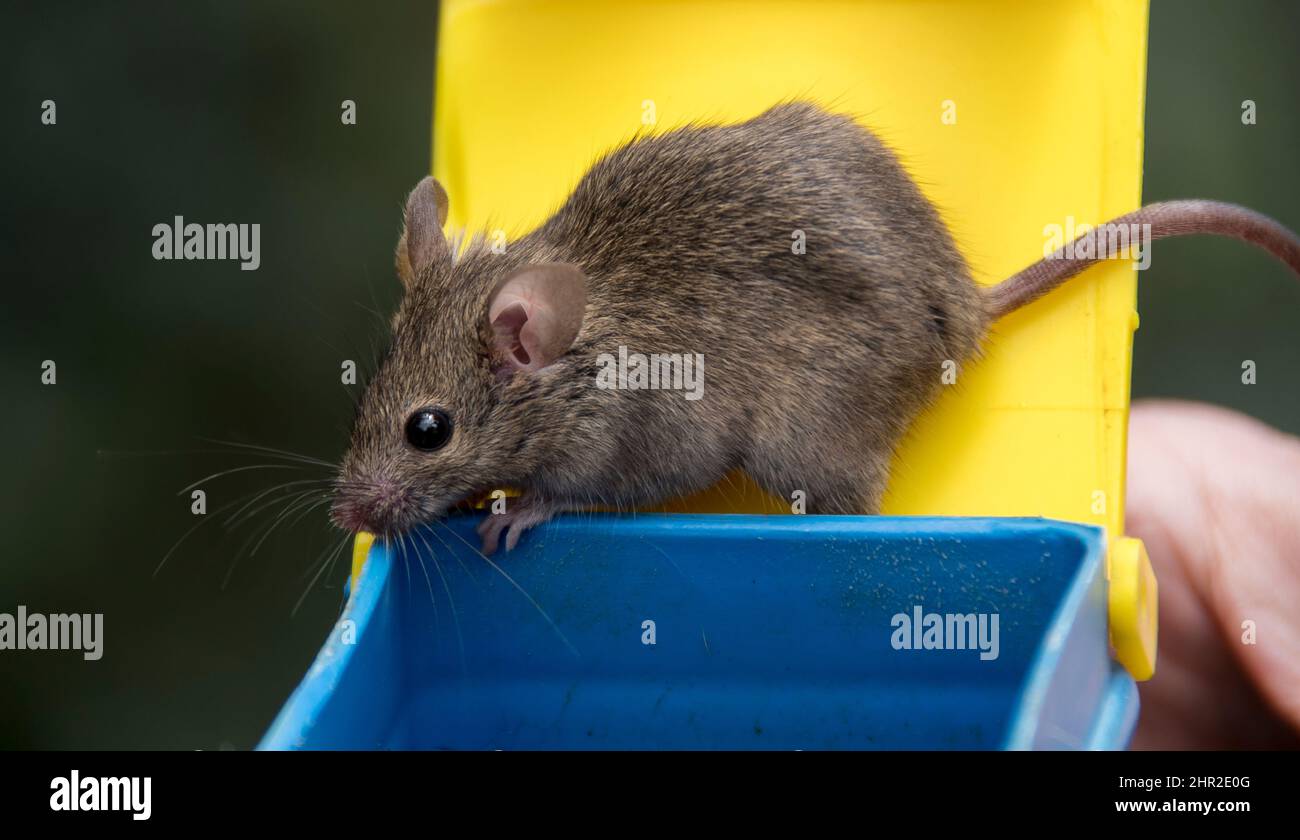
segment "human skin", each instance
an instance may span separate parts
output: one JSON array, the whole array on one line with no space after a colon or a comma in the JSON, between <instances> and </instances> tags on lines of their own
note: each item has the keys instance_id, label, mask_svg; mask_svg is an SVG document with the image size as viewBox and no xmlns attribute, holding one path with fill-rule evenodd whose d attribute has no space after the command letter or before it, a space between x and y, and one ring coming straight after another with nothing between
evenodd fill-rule
<instances>
[{"instance_id":1,"label":"human skin","mask_svg":"<svg viewBox=\"0 0 1300 840\"><path fill-rule=\"evenodd\" d=\"M1300 440L1241 414L1207 405L1173 401L1135 402L1130 417L1126 532L1144 540L1159 583L1159 646L1156 677L1140 686L1142 710L1132 746L1141 749L1300 749ZM1243 644L1243 622L1254 622L1256 644Z\"/></svg>"}]
</instances>

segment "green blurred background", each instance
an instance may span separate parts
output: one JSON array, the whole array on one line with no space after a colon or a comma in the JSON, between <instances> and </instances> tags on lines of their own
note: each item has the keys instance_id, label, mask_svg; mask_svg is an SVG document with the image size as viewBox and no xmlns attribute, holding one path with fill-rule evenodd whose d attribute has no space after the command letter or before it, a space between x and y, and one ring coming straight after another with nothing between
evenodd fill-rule
<instances>
[{"instance_id":1,"label":"green blurred background","mask_svg":"<svg viewBox=\"0 0 1300 840\"><path fill-rule=\"evenodd\" d=\"M309 591L314 558L332 542L322 509L274 535L230 574L232 558L254 530L248 525L226 533L211 512L241 494L315 473L256 469L207 482L209 518L154 576L158 561L195 522L179 489L211 472L271 460L185 451L210 448L199 436L270 445L334 460L344 445L354 397L338 380L342 359L368 370L386 334L374 312L388 314L399 296L391 260L405 191L428 170L436 8L427 3L240 3L6 6L0 17L5 36L2 227L3 307L0 311L0 379L10 404L0 413L6 456L0 488L0 611L104 612L105 656L90 664L72 652L0 652L0 748L247 748L255 743L310 662L340 608L345 559ZM1242 202L1300 229L1299 4L1155 1L1151 12L1145 176L1145 200L1199 196ZM1189 240L1160 243L1152 268L1140 277L1134 396L1181 396L1235 407L1289 431L1300 432L1300 285L1266 256L1231 241ZM177 214L199 222L260 222L263 265L242 272L235 261L153 261L151 228ZM1259 363L1259 385L1240 385L1241 360ZM58 126L40 125L40 102L57 101ZM58 385L39 384L44 359L58 362ZM358 103L357 126L339 123L343 99ZM1243 99L1257 102L1258 124L1241 125Z\"/></svg>"}]
</instances>

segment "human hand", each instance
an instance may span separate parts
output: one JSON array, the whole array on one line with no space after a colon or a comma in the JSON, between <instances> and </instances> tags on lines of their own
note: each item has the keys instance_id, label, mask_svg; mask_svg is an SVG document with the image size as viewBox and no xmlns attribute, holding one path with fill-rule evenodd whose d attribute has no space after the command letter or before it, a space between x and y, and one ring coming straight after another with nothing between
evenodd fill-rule
<instances>
[{"instance_id":1,"label":"human hand","mask_svg":"<svg viewBox=\"0 0 1300 840\"><path fill-rule=\"evenodd\" d=\"M1130 421L1126 532L1144 540L1159 583L1159 650L1155 677L1140 687L1142 708L1132 747L1165 749L1300 748L1300 440L1236 412L1190 402L1144 401L1133 405ZM1247 644L1243 622L1254 622L1255 644Z\"/></svg>"}]
</instances>

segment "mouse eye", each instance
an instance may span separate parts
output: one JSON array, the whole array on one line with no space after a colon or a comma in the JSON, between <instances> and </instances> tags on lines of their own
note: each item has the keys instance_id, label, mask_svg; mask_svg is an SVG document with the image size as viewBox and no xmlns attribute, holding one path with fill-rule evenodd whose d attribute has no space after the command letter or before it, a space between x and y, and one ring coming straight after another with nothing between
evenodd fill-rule
<instances>
[{"instance_id":1,"label":"mouse eye","mask_svg":"<svg viewBox=\"0 0 1300 840\"><path fill-rule=\"evenodd\" d=\"M406 439L411 446L423 451L434 451L445 445L450 438L452 431L452 420L446 412L437 408L424 408L412 413L405 426Z\"/></svg>"}]
</instances>

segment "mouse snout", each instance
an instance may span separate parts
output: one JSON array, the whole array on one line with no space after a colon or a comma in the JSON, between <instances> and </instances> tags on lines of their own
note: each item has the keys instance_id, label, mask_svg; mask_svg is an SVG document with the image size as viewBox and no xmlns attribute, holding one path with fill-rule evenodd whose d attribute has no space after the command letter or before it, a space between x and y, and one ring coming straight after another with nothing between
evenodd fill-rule
<instances>
[{"instance_id":1,"label":"mouse snout","mask_svg":"<svg viewBox=\"0 0 1300 840\"><path fill-rule=\"evenodd\" d=\"M378 535L393 534L404 530L411 524L406 521L409 515L407 494L399 486L389 481L345 481L338 486L331 510L331 518L337 526L350 532L366 531Z\"/></svg>"}]
</instances>

